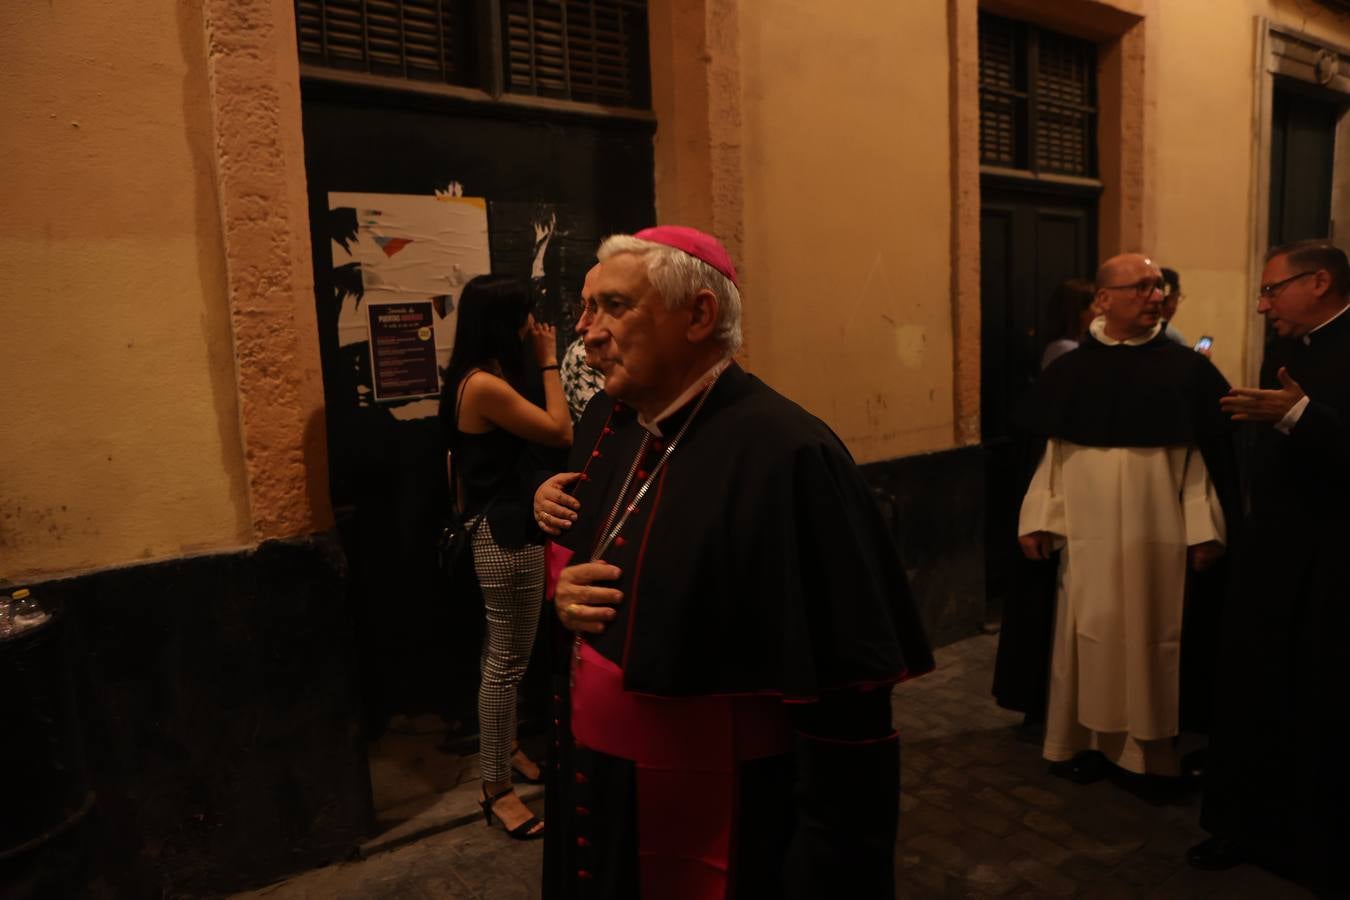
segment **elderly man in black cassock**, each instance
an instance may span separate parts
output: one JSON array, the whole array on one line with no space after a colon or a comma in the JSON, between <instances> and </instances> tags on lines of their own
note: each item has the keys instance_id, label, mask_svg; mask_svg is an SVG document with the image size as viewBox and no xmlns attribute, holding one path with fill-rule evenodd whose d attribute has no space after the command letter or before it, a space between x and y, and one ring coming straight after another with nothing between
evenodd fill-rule
<instances>
[{"instance_id":1,"label":"elderly man in black cassock","mask_svg":"<svg viewBox=\"0 0 1350 900\"><path fill-rule=\"evenodd\" d=\"M536 518L556 539L549 552L558 637L555 744L549 767L544 895L551 898L887 898L893 897L900 747L890 719L891 685L932 668L932 660L893 542L847 449L827 426L741 369L731 358L740 343L740 299L732 260L716 239L692 229L667 225L606 239L578 321L588 359L606 379L576 428L569 474L548 480L535 495Z\"/></svg>"},{"instance_id":2,"label":"elderly man in black cassock","mask_svg":"<svg viewBox=\"0 0 1350 900\"><path fill-rule=\"evenodd\" d=\"M1248 423L1253 449L1247 499L1247 525L1239 556L1241 579L1225 617L1217 703L1201 823L1214 837L1191 849L1187 859L1198 868L1221 869L1249 860L1268 864L1342 897L1350 886L1346 850L1350 845L1350 699L1350 651L1350 586L1344 566L1350 544L1350 268L1345 253L1325 241L1309 241L1271 250L1263 270L1258 306L1277 336L1267 347L1258 389L1237 388L1221 404L1235 421Z\"/></svg>"}]
</instances>

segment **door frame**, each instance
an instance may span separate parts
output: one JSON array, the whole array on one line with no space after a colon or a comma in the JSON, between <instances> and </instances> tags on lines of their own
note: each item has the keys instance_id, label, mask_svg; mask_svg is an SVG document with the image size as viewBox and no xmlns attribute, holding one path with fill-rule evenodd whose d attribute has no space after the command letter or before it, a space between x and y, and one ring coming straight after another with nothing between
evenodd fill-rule
<instances>
[{"instance_id":1,"label":"door frame","mask_svg":"<svg viewBox=\"0 0 1350 900\"><path fill-rule=\"evenodd\" d=\"M1252 210L1249 222L1249 278L1247 295L1253 296L1260 281L1269 240L1269 230L1274 92L1277 76L1318 86L1325 92L1339 96L1350 106L1350 50L1258 16L1255 20L1256 34L1254 58L1255 84L1250 183ZM1333 167L1330 236L1333 243L1350 253L1350 115L1343 114L1338 121ZM1264 320L1253 301L1246 304L1247 334L1243 368L1244 383L1255 384L1259 379L1266 334Z\"/></svg>"}]
</instances>

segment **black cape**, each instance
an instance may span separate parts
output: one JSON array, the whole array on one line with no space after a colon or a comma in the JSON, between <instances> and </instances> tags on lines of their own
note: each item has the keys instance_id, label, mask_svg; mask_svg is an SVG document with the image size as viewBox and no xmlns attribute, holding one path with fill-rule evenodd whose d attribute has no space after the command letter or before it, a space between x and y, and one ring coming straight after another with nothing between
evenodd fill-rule
<instances>
[{"instance_id":1,"label":"black cape","mask_svg":"<svg viewBox=\"0 0 1350 900\"><path fill-rule=\"evenodd\" d=\"M1276 373L1283 365L1312 401L1288 437L1267 424L1249 426L1253 449L1249 466L1248 519L1238 565L1240 578L1223 622L1218 699L1201 824L1212 833L1243 843L1261 859L1316 885L1347 890L1345 847L1350 844L1350 768L1345 760L1350 741L1350 657L1345 642L1350 630L1350 586L1343 566L1350 544L1350 315L1344 314L1308 337L1310 341L1276 340L1266 350L1260 386L1278 388Z\"/></svg>"},{"instance_id":2,"label":"black cape","mask_svg":"<svg viewBox=\"0 0 1350 900\"><path fill-rule=\"evenodd\" d=\"M1149 342L1139 345L1107 345L1090 336L1050 365L1015 409L1012 421L1025 437L1028 483L1050 437L1094 447L1154 447L1192 444L1201 452L1225 514L1231 548L1240 514L1238 479L1232 426L1218 402L1230 390L1226 379L1206 357L1168 339L1161 331ZM1028 562L1018 570L1019 583L1004 612L992 691L1001 705L1034 715L1045 712L1057 585L1057 564ZM1205 573L1189 572L1183 613L1180 700L1182 730L1207 731L1211 714L1219 615L1227 594L1228 566L1223 561Z\"/></svg>"},{"instance_id":3,"label":"black cape","mask_svg":"<svg viewBox=\"0 0 1350 900\"><path fill-rule=\"evenodd\" d=\"M624 669L627 690L667 696L766 693L789 699L794 723L817 736L857 738L856 746L819 743L799 734L795 752L742 765L734 831L736 897L821 897L838 886L841 872L857 882L850 897L893 897L893 855L898 796L898 745L889 734L889 690L853 691L929 671L934 663L894 545L868 488L845 447L826 425L733 364L723 373L617 545L603 556L622 570L619 616L591 646ZM545 861L545 897L636 897L637 855L633 834L634 783L632 763L573 745L568 723L567 673L571 635L555 625L555 746L550 764ZM575 492L582 504L578 520L559 542L587 560L643 438L634 411L600 393L593 398L576 429L569 469L588 473ZM693 403L661 425L666 440L675 435Z\"/></svg>"}]
</instances>

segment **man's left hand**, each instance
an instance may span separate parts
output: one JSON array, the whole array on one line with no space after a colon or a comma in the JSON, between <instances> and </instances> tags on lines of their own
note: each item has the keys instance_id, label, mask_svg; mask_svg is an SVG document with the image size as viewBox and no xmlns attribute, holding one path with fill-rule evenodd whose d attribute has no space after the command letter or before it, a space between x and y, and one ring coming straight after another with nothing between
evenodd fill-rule
<instances>
[{"instance_id":1,"label":"man's left hand","mask_svg":"<svg viewBox=\"0 0 1350 900\"><path fill-rule=\"evenodd\" d=\"M1188 556L1191 569L1196 572L1202 572L1212 567L1223 554L1225 549L1223 544L1217 541L1210 541L1188 547Z\"/></svg>"},{"instance_id":2,"label":"man's left hand","mask_svg":"<svg viewBox=\"0 0 1350 900\"><path fill-rule=\"evenodd\" d=\"M1276 372L1282 388L1275 390L1268 390L1249 388L1232 388L1229 394L1220 399L1220 407L1235 421L1267 422L1272 424L1280 422L1295 404L1305 396L1305 392L1289 375L1286 368L1282 367Z\"/></svg>"}]
</instances>

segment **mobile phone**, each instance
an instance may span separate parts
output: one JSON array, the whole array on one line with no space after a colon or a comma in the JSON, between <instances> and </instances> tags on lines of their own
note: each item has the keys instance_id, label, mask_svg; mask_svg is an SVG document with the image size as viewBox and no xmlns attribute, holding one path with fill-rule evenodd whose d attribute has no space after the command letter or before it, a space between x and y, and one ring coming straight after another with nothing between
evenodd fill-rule
<instances>
[{"instance_id":1,"label":"mobile phone","mask_svg":"<svg viewBox=\"0 0 1350 900\"><path fill-rule=\"evenodd\" d=\"M1205 335L1200 338L1195 344L1193 349L1198 352L1202 352L1210 349L1212 345L1213 341L1212 337Z\"/></svg>"}]
</instances>

